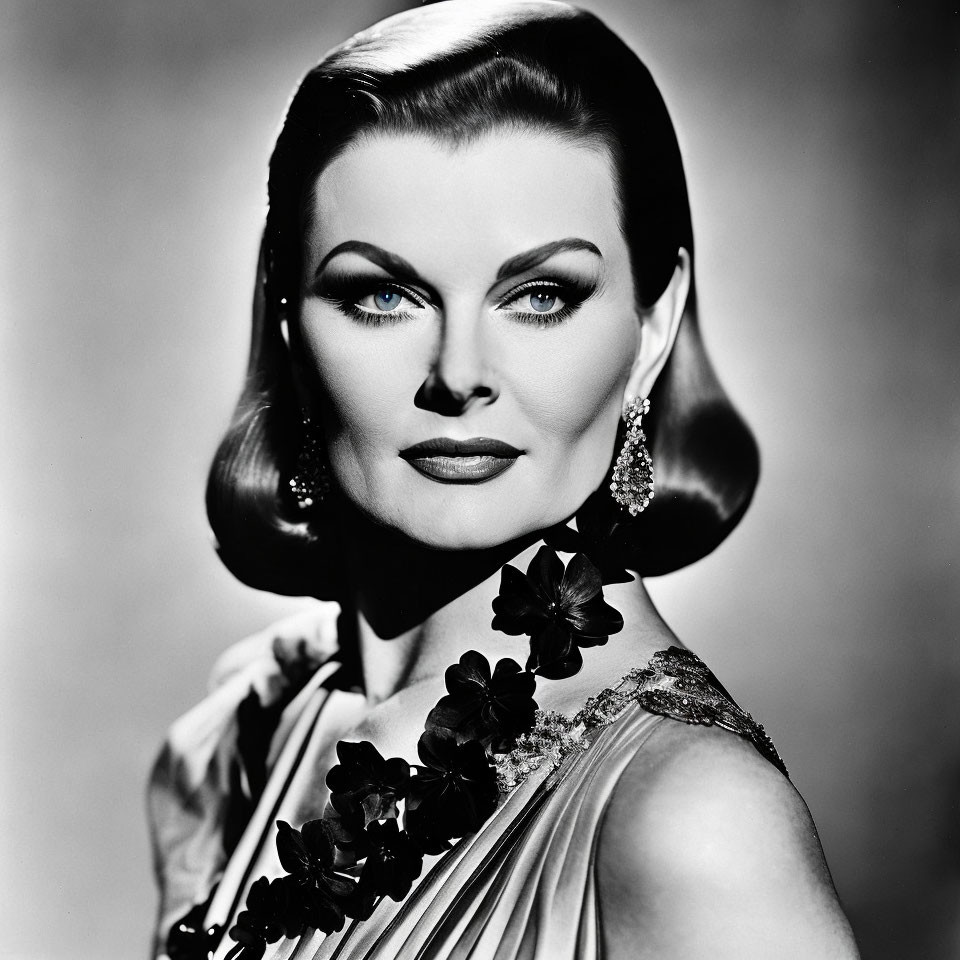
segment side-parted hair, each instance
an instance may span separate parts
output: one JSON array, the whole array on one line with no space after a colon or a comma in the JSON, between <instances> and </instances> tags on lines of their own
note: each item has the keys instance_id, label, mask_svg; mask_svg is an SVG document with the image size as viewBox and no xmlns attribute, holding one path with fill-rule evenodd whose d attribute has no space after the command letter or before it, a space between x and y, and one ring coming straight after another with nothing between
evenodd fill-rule
<instances>
[{"instance_id":1,"label":"side-parted hair","mask_svg":"<svg viewBox=\"0 0 960 960\"><path fill-rule=\"evenodd\" d=\"M254 298L252 345L245 386L231 424L214 458L207 489L207 511L224 564L244 583L281 594L338 597L338 549L321 517L304 522L288 489L301 440L299 408L280 317L295 318L302 285L302 241L317 177L338 154L364 134L375 132L416 134L459 145L495 129L542 131L607 148L614 160L623 232L629 246L638 307L654 304L673 276L681 246L693 257L693 236L683 164L672 122L652 77L634 53L594 15L562 3L451 0L405 12L378 23L331 51L303 80L291 102L270 162L267 215ZM706 354L698 327L695 287L693 283L672 352L651 394L651 410L644 423L656 475L656 496L646 511L630 521L633 567L642 575L662 574L691 563L713 550L736 525L750 502L758 474L758 452L751 433L726 397Z\"/></svg>"}]
</instances>

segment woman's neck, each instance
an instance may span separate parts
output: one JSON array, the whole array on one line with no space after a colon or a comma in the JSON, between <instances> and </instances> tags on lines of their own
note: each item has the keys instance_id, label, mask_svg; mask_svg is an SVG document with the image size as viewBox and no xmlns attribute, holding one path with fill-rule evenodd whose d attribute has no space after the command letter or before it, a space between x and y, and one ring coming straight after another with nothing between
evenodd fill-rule
<instances>
[{"instance_id":1,"label":"woman's neck","mask_svg":"<svg viewBox=\"0 0 960 960\"><path fill-rule=\"evenodd\" d=\"M492 602L499 592L501 567L508 562L524 572L543 541L527 539L486 551L435 551L406 541L380 530L351 537L347 553L349 582L353 585L362 680L371 707L406 689L433 679L441 687L444 670L468 650L478 650L493 666L500 658L512 658L524 666L529 649L528 637L507 635L492 629ZM631 667L645 663L654 652L677 641L658 614L640 580L604 587L605 598L622 614L626 626L605 645L584 650L584 666L576 677L563 681L539 680L537 699L543 709L563 709L567 700L587 696L616 681Z\"/></svg>"}]
</instances>

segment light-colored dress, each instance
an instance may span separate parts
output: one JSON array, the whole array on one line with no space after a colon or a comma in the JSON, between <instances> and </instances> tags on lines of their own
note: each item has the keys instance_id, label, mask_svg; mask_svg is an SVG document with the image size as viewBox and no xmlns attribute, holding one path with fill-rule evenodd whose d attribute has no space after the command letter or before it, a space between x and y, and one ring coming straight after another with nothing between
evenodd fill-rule
<instances>
[{"instance_id":1,"label":"light-colored dress","mask_svg":"<svg viewBox=\"0 0 960 960\"><path fill-rule=\"evenodd\" d=\"M721 726L748 739L782 771L784 767L765 732L726 693L704 664L690 652L673 647L628 674L619 686L597 693L574 718L542 717L523 748L498 760L502 803L477 834L457 841L447 854L426 858L420 879L402 903L383 898L367 921L348 921L341 931L327 935L318 931L268 946L265 956L274 960L588 960L602 956L594 860L603 816L621 774L659 724L672 720ZM149 792L156 868L162 897L155 953L164 958L168 930L192 910L187 926L229 928L255 878L282 874L275 852L276 819L296 825L321 815L329 793L323 782L333 760L330 746L361 722L366 701L360 692L343 689L343 672L336 656L336 607L324 604L315 612L288 620L231 648L217 664L209 697L174 724L153 773ZM213 956L224 958L234 943L224 935Z\"/></svg>"}]
</instances>

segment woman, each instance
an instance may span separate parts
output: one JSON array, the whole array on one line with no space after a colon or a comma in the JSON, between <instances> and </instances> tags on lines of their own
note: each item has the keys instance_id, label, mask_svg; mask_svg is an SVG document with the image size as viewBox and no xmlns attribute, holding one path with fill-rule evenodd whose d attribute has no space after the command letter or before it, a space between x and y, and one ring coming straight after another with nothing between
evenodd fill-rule
<instances>
[{"instance_id":1,"label":"woman","mask_svg":"<svg viewBox=\"0 0 960 960\"><path fill-rule=\"evenodd\" d=\"M175 725L154 774L151 797L162 900L157 953L190 957L856 957L856 949L829 877L811 819L767 736L658 617L638 577L674 569L709 553L743 516L757 475L756 447L714 376L697 332L691 223L679 150L666 109L645 67L593 16L557 3L469 3L456 0L401 14L361 33L327 56L298 88L272 156L248 385L212 468L207 504L224 562L253 587L338 601L240 644L218 665L212 696Z\"/></svg>"}]
</instances>

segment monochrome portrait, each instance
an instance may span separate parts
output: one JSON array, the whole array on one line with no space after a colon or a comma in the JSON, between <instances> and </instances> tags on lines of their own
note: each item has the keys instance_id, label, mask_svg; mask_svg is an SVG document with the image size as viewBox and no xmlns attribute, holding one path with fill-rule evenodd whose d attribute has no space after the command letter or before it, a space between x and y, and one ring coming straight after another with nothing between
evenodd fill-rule
<instances>
[{"instance_id":1,"label":"monochrome portrait","mask_svg":"<svg viewBox=\"0 0 960 960\"><path fill-rule=\"evenodd\" d=\"M960 726L957 321L958 14L946 5L629 3L619 0L462 0L148 6L108 0L82 8L9 6L2 101L8 124L6 224L7 540L5 955L21 958L153 957L157 960L581 960L954 957L960 948Z\"/></svg>"}]
</instances>

